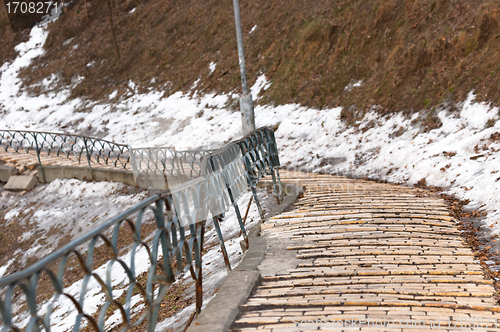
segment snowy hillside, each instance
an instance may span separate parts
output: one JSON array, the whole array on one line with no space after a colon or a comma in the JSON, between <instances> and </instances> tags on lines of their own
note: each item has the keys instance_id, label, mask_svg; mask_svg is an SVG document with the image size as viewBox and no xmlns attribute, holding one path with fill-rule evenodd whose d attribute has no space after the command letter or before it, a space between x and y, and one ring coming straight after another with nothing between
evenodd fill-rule
<instances>
[{"instance_id":1,"label":"snowy hillside","mask_svg":"<svg viewBox=\"0 0 500 332\"><path fill-rule=\"evenodd\" d=\"M500 231L500 133L499 110L485 103L476 103L472 91L468 98L458 105L459 111L452 113L446 107L437 111L442 127L424 133L415 119L424 118L428 110L416 111L410 116L400 114L382 117L373 112L364 115L363 119L352 125L344 124L340 118L341 108L318 110L294 104L281 106L259 105L255 110L257 126L277 126L276 134L282 164L287 168L384 180L412 185L424 179L427 185L443 187L443 192L470 202L467 208L484 210L487 214L482 223L496 233ZM34 28L29 41L18 46L19 56L14 62L4 64L0 70L0 129L39 130L85 134L135 146L173 146L179 149L196 148L210 143L231 141L240 135L241 116L232 105L237 95L198 94L195 82L190 95L179 93L165 97L161 91L151 91L147 94L133 93L118 101L109 100L98 103L77 99L68 99L69 91L53 91L50 84L58 78L54 76L39 83L45 92L38 96L31 96L21 90L17 71L43 52L43 44L47 35L41 28ZM255 100L260 92L271 84L262 75L251 90ZM135 85L129 82L130 91L134 91ZM78 85L78 77L72 84Z\"/></svg>"},{"instance_id":2,"label":"snowy hillside","mask_svg":"<svg viewBox=\"0 0 500 332\"><path fill-rule=\"evenodd\" d=\"M426 115L426 111L416 112L409 118L399 115L381 118L374 113L367 114L358 122L359 130L340 121L340 108L317 110L293 104L275 107L268 105L255 108L257 126L274 126L279 124L276 134L281 152L282 163L288 167L356 176L366 176L401 183L413 184L424 178L428 185L443 187L445 191L471 201L471 207L482 207L489 213L485 223L489 225L498 221L498 205L500 200L498 154L500 139L495 133L500 132L499 110L484 103L475 103L473 92L460 106L462 111L453 114L444 109L437 112L443 127L423 134L411 121ZM2 108L0 128L72 132L91 135L135 146L173 146L179 149L195 148L212 142L226 142L239 136L241 123L239 112L229 106L237 95L198 95L194 83L191 96L179 92L165 98L162 92L152 90L149 94L130 93L128 98L115 102L90 103L84 100L68 99L68 91L51 91L50 82L58 77L48 78L40 83L46 92L39 96L31 96L21 91L17 71L43 52L43 44L48 34L40 28L34 28L29 41L18 46L20 56L12 63L5 63L1 68L0 89L0 104ZM251 91L256 100L261 89L266 89L271 83L261 76ZM130 89L134 90L134 83L130 82Z\"/></svg>"}]
</instances>

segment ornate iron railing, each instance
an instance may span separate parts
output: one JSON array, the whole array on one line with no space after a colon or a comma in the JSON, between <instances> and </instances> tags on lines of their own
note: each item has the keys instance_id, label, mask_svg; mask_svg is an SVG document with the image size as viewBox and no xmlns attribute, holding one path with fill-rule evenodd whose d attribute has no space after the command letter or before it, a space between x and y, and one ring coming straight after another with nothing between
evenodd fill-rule
<instances>
[{"instance_id":1,"label":"ornate iron railing","mask_svg":"<svg viewBox=\"0 0 500 332\"><path fill-rule=\"evenodd\" d=\"M274 133L272 129L266 127L255 131L238 141L233 143L239 146L244 157L245 165L248 171L248 176L249 186L254 188L263 176L270 175L273 177L273 183L278 201L282 195L282 194L278 185L280 182L278 169L280 166L278 151ZM275 173L278 178L276 182Z\"/></svg>"},{"instance_id":2,"label":"ornate iron railing","mask_svg":"<svg viewBox=\"0 0 500 332\"><path fill-rule=\"evenodd\" d=\"M281 189L278 172L279 162L274 134L269 128L262 128L214 152L204 154L199 177L173 187L147 199L51 254L25 270L0 279L0 324L1 332L15 330L38 331L42 328L49 332L62 321L69 322L69 328L76 332L86 324L91 326L94 331L105 331L108 310L114 307L121 317L122 331L145 324L148 331L154 331L161 303L177 274L189 271L196 284L196 312L201 311L202 299L202 252L205 222L208 214L212 215L227 268L231 269L218 222L231 205L235 209L240 227L247 246L248 240L237 202L238 198L250 188L262 219L264 218L256 191L256 185L265 174L272 174L277 201L281 201ZM134 308L134 297L140 297L145 305L143 309ZM91 309L87 303L98 295L103 299ZM21 140L16 146L20 147L33 145ZM75 315L67 317L70 307ZM169 170L165 175L177 175ZM64 315L54 315L62 310ZM107 248L108 256L103 254Z\"/></svg>"},{"instance_id":3,"label":"ornate iron railing","mask_svg":"<svg viewBox=\"0 0 500 332\"><path fill-rule=\"evenodd\" d=\"M147 188L166 189L166 187L164 179L170 179L172 183L180 183L188 181L201 175L201 165L203 156L211 152L210 150L192 150L178 151L172 148L164 147L138 148L129 147L132 168L136 182L138 186Z\"/></svg>"},{"instance_id":4,"label":"ornate iron railing","mask_svg":"<svg viewBox=\"0 0 500 332\"><path fill-rule=\"evenodd\" d=\"M140 325L144 322L148 331L153 331L162 300L178 273L189 271L197 286L197 307L201 308L202 279L201 274L201 253L204 231L204 221L184 227L180 225L172 208L170 192L166 191L147 199L51 254L32 266L20 272L0 279L0 287L2 294L0 305L2 331L14 330L39 331L41 326L48 332L56 322L50 318L60 307L70 305L75 313L74 324L70 329L77 331L87 323L96 331L105 331L106 311L114 306L120 313L124 330ZM139 296L146 307L137 319L133 319L134 308L130 305L133 296ZM89 310L85 303L99 295L105 298L96 311ZM103 246L109 253L109 261L99 269L94 269L94 265L104 253ZM21 307L30 314L22 321L16 320L14 316ZM78 281L70 279L76 269L83 272L82 278ZM53 289L53 295L47 298L39 289ZM125 240L126 236L133 238L131 244ZM151 217L146 216L148 211L152 212ZM149 233L145 233L148 228L153 230ZM74 285L80 286L76 292ZM67 286L69 277L71 286ZM190 231L187 236L186 227ZM95 290L96 284L100 290Z\"/></svg>"},{"instance_id":5,"label":"ornate iron railing","mask_svg":"<svg viewBox=\"0 0 500 332\"><path fill-rule=\"evenodd\" d=\"M235 211L241 231L248 248L248 239L245 227L245 219L242 218L237 201L246 189L244 184L245 180L248 187L250 188L262 222L264 221L264 214L256 192L256 187L261 178L271 174L277 202L279 205L283 197L278 169L280 165L276 141L272 129L265 127L256 130L239 140L230 143L224 147L212 153L208 154L204 157L202 169L204 174L213 174L222 173L225 187L223 191L229 199L227 205L231 205ZM223 235L220 229L219 222L222 216L216 213L212 213L214 225L219 238L219 241L227 269L231 271L231 268L225 247Z\"/></svg>"},{"instance_id":6,"label":"ornate iron railing","mask_svg":"<svg viewBox=\"0 0 500 332\"><path fill-rule=\"evenodd\" d=\"M280 164L277 146L273 130L264 126L252 132L243 138L232 142L226 146L212 153L205 155L203 168L205 173L209 173L223 168L233 160L238 154L242 156L245 167L247 182L253 193L261 216L263 220L263 214L255 192L256 187L261 178L267 175L271 175L276 198L279 205L283 195L280 184L279 171Z\"/></svg>"},{"instance_id":7,"label":"ornate iron railing","mask_svg":"<svg viewBox=\"0 0 500 332\"><path fill-rule=\"evenodd\" d=\"M70 159L80 163L84 162L82 158L87 161L88 166L92 171L92 164L100 164L125 169L130 162L129 146L95 138L77 135L58 133L26 131L14 130L0 130L0 146L6 151L12 150L19 153L23 150L28 153L33 150L36 153L40 168L41 177L42 182L46 182L43 172L43 166L40 157L44 155L53 155Z\"/></svg>"},{"instance_id":8,"label":"ornate iron railing","mask_svg":"<svg viewBox=\"0 0 500 332\"><path fill-rule=\"evenodd\" d=\"M0 130L0 147L7 151L11 150L18 153L22 151L28 153L32 151L36 153L40 169L41 181L45 182L41 157L53 155L72 160L79 163L86 162L92 172L92 164L98 164L125 170L128 166L132 167L137 184L142 187L151 187L144 179L150 178L158 186L162 181L154 181L155 177L174 178L179 181L186 181L201 175L201 164L203 156L207 154L212 150L192 150L180 151L167 147L145 148L137 148L100 139L84 136L59 133L10 130ZM157 189L167 189L164 185Z\"/></svg>"}]
</instances>

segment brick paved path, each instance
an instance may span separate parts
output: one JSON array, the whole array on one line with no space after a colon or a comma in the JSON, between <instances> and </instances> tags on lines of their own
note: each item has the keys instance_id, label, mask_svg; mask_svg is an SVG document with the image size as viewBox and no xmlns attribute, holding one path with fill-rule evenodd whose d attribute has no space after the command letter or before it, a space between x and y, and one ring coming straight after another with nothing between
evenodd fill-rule
<instances>
[{"instance_id":1,"label":"brick paved path","mask_svg":"<svg viewBox=\"0 0 500 332\"><path fill-rule=\"evenodd\" d=\"M38 166L38 161L36 151L31 150L27 153L23 150L17 153L10 150L7 152L2 148L0 148L0 160L9 166L14 166L18 168L24 166L27 168L32 168ZM80 162L75 155L69 155L69 158L62 153L58 157L55 153L48 155L43 151L40 155L42 166L74 166L88 168L88 163L85 155L82 155ZM124 169L115 167L110 159L108 166L104 161L100 163L91 162L92 168ZM126 170L132 171L131 165L127 163ZM128 162L124 159L122 161L124 164Z\"/></svg>"},{"instance_id":2,"label":"brick paved path","mask_svg":"<svg viewBox=\"0 0 500 332\"><path fill-rule=\"evenodd\" d=\"M35 168L39 165L36 153L33 149L27 153L23 150L17 153L10 149L7 153L3 148L0 148L0 164L4 164L8 166L13 166L19 169L24 166L28 170ZM67 156L62 153L58 156L54 153L47 155L44 151L40 155L42 166L73 166L77 167L88 168L88 163L85 155L82 155L80 160L74 155ZM91 165L92 169L104 169L123 170L132 172L132 166L129 160L121 158L116 167L113 163L114 159L108 159L108 165L102 157L97 164L94 157L92 160ZM182 167L187 174L192 171L196 172L200 172L200 166L195 163L192 165L186 162L180 162L178 161L174 164L178 167ZM167 171L171 171L173 167L169 160L165 165Z\"/></svg>"},{"instance_id":3,"label":"brick paved path","mask_svg":"<svg viewBox=\"0 0 500 332\"><path fill-rule=\"evenodd\" d=\"M443 331L470 330L475 325L474 330L497 331L496 324L500 324L500 306L497 301L493 282L484 276L482 268L471 250L463 241L455 221L449 214L444 202L421 189L329 176L282 172L283 182L297 182L306 186L306 193L293 205L293 210L274 217L262 226L262 236L266 237L268 245L265 261L258 267L264 280L243 307L233 327L237 331L314 331L319 330L342 331L427 331L431 329Z\"/></svg>"}]
</instances>

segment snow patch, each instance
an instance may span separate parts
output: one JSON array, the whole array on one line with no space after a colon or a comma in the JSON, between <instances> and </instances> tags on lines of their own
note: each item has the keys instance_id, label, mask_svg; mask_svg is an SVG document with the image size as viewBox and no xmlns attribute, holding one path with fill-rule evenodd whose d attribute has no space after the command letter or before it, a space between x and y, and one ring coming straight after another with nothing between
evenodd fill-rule
<instances>
[{"instance_id":1,"label":"snow patch","mask_svg":"<svg viewBox=\"0 0 500 332\"><path fill-rule=\"evenodd\" d=\"M211 62L209 65L209 74L211 74L215 71L216 65L216 63L215 62Z\"/></svg>"},{"instance_id":2,"label":"snow patch","mask_svg":"<svg viewBox=\"0 0 500 332\"><path fill-rule=\"evenodd\" d=\"M355 82L351 82L345 87L344 91L350 91L348 92L352 91L353 88L361 86L361 85L363 81L361 80Z\"/></svg>"},{"instance_id":3,"label":"snow patch","mask_svg":"<svg viewBox=\"0 0 500 332\"><path fill-rule=\"evenodd\" d=\"M15 259L12 259L10 260L4 265L0 267L0 278L2 278L7 270L14 260Z\"/></svg>"},{"instance_id":4,"label":"snow patch","mask_svg":"<svg viewBox=\"0 0 500 332\"><path fill-rule=\"evenodd\" d=\"M18 216L19 214L19 210L15 209L9 211L5 214L4 219L8 221L8 220L13 219L13 218Z\"/></svg>"},{"instance_id":5,"label":"snow patch","mask_svg":"<svg viewBox=\"0 0 500 332\"><path fill-rule=\"evenodd\" d=\"M255 101L259 99L258 95L261 91L265 91L266 90L270 87L271 83L267 79L265 75L261 75L257 78L256 82L251 88L252 99Z\"/></svg>"},{"instance_id":6,"label":"snow patch","mask_svg":"<svg viewBox=\"0 0 500 332\"><path fill-rule=\"evenodd\" d=\"M139 202L147 196L147 191L134 194L127 194L123 192L129 187L121 183L105 182L90 183L74 179L57 179L48 184L37 186L34 190L22 196L4 194L0 203L0 209L6 212L4 219L8 222L15 222L22 226L29 225L30 231L24 233L18 240L22 242L36 236L32 245L34 249L20 252L16 254L16 264L22 266L32 257L41 258L53 251L62 237L67 236L75 238L87 232L121 212Z\"/></svg>"}]
</instances>

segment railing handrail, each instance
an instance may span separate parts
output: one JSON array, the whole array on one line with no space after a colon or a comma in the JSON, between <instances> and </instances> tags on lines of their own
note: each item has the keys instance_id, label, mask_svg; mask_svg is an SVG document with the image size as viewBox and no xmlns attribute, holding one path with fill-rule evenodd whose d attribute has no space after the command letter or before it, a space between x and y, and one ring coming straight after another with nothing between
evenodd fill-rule
<instances>
[{"instance_id":1,"label":"railing handrail","mask_svg":"<svg viewBox=\"0 0 500 332\"><path fill-rule=\"evenodd\" d=\"M245 221L241 216L237 202L241 194L239 187L238 179L227 179L235 175L224 169L238 158L242 158L246 173L245 174L247 185L251 190L253 199L256 205L262 222L264 222L264 213L260 204L256 189L256 182L258 182L263 174L259 170L259 177L255 181L254 167L256 162L266 163L266 160L253 160L254 158L249 155L251 151L255 152L258 157L268 159L272 153L276 153L277 162L270 161L270 166L266 173L271 175L276 199L278 204L280 204L283 196L278 168L279 166L279 160L277 156L277 151L270 151L269 145L276 145L274 133L270 127L261 127L251 132L239 139L229 143L217 150L204 156L202 164L202 174L214 173L223 170L225 174L224 179L230 202L234 209L243 236L248 247L249 244L245 226ZM230 270L231 268L225 247L224 240L218 222L219 216L214 216L213 221L217 231L221 248L227 269ZM268 155L265 156L253 150L263 148L259 146L248 147L247 141L257 139L260 136L264 141L260 143L267 145L265 149ZM239 176L244 175L240 173L235 176Z\"/></svg>"},{"instance_id":2,"label":"railing handrail","mask_svg":"<svg viewBox=\"0 0 500 332\"><path fill-rule=\"evenodd\" d=\"M0 129L0 132L9 132L14 131L12 132L27 133L48 134L60 135L76 137L84 138L89 139L96 140L128 148L128 145L114 142L99 138L95 137L77 134L63 133L56 132L36 131L26 130L6 129Z\"/></svg>"},{"instance_id":3,"label":"railing handrail","mask_svg":"<svg viewBox=\"0 0 500 332\"><path fill-rule=\"evenodd\" d=\"M190 179L201 176L203 156L211 152L212 150L203 149L187 150L177 150L172 147L136 147L129 146L130 162L137 186L147 187L152 187L156 189L167 189L163 179L181 176ZM148 181L153 179L153 182Z\"/></svg>"},{"instance_id":4,"label":"railing handrail","mask_svg":"<svg viewBox=\"0 0 500 332\"><path fill-rule=\"evenodd\" d=\"M8 286L20 280L25 279L43 270L47 266L75 249L82 244L97 236L115 224L123 220L128 216L142 209L157 200L166 197L170 191L167 191L151 196L139 203L114 217L85 234L51 253L27 268L4 277L0 279L0 287Z\"/></svg>"},{"instance_id":5,"label":"railing handrail","mask_svg":"<svg viewBox=\"0 0 500 332\"><path fill-rule=\"evenodd\" d=\"M86 285L90 277L101 278L93 273L93 252L99 237L112 249L115 255L105 264L124 263L122 259L116 257L118 250L117 240L121 225L132 215L137 214L136 227L140 228L133 238L134 248L142 244L146 246L141 234L143 214L148 208L153 210L157 228L151 244L147 244L151 267L148 275L144 300L147 304L148 316L148 331L153 331L161 300L154 299L154 285L159 285L158 299L166 295L166 290L176 277L173 273L172 261L177 261L177 271L189 271L196 283L196 313L200 312L202 304L202 278L201 255L206 215L200 218L199 214L211 211L227 268L231 269L225 248L223 236L218 223L223 214L230 206L234 207L242 233L248 247L248 239L237 201L242 193L241 188L250 188L263 222L264 218L254 183L263 175L259 168L259 177L255 181L255 165L271 163L265 171L273 177L276 197L279 203L282 191L278 189L279 175L276 164L267 160L274 151L270 151L270 146L276 146L274 135L270 135L270 128L263 127L214 151L200 150L178 150L167 148L176 153L187 153L192 156L201 151L200 175L172 190L165 190L142 201L60 248L23 270L0 279L0 288L8 287L6 303L0 298L2 319L7 326L17 328L12 322L12 294L14 287L21 287L29 302L30 324L50 324L51 307L63 292L63 280L67 260L73 251L81 261L80 246L87 243L88 261L82 268L85 275L78 305L83 305L88 290ZM54 297L43 322L36 305L36 289L41 273L58 260L64 262L56 279L50 281L57 287L53 292ZM98 279L102 286L107 299L105 308L116 301L112 294L113 286L108 272L105 283ZM126 267L132 287L137 283L136 276L130 277L130 271L134 271L135 249L132 249L131 267ZM71 137L89 137L76 135L25 131L9 130L5 131L29 134L65 135ZM130 322L131 313L120 305L127 329L133 327ZM88 320L97 330L102 331L104 317L101 312L98 323L93 318ZM182 198L182 209L189 214L189 223L180 222L181 202ZM216 201L223 202L219 209L205 208ZM157 266L163 267L164 276L155 275ZM185 227L189 227L191 238L186 241L185 234ZM75 321L75 328L80 327L82 312ZM111 242L105 232L113 229L113 237ZM162 261L157 258L160 243L162 247ZM130 152L129 146L101 140L125 148ZM194 209L191 210L190 200L194 202ZM200 205L200 199L206 201ZM247 186L243 185L246 177ZM278 177L276 182L275 171ZM126 302L131 300L127 297Z\"/></svg>"},{"instance_id":6,"label":"railing handrail","mask_svg":"<svg viewBox=\"0 0 500 332\"><path fill-rule=\"evenodd\" d=\"M189 178L200 176L202 156L214 150L208 149L178 150L171 146L149 147L133 147L129 145L89 136L62 132L35 131L8 129L0 129L0 147L7 151L10 148L17 152L21 149L27 152L31 150L36 152L37 157L40 168L40 182L46 182L41 155L48 153L67 158L76 157L79 164L86 159L93 180L93 164L103 164L120 169L124 169L131 165L137 185L137 176L139 171L167 171L168 165L170 172L184 175ZM164 160L156 160L154 166L147 164L144 170L144 165L136 163L136 155L155 151L164 153ZM184 169L182 163L187 163L190 167ZM138 157L139 161L144 160Z\"/></svg>"}]
</instances>

